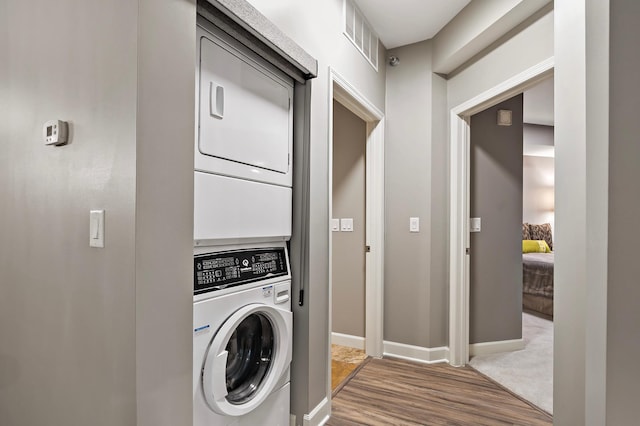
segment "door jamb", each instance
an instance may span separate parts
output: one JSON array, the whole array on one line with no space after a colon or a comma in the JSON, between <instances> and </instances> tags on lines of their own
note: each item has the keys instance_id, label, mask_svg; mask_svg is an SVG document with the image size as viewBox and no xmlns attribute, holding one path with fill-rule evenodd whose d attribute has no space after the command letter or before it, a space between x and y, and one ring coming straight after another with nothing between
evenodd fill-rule
<instances>
[{"instance_id":1,"label":"door jamb","mask_svg":"<svg viewBox=\"0 0 640 426\"><path fill-rule=\"evenodd\" d=\"M334 69L330 67L329 72L328 120L329 158L328 192L329 196L329 213L332 214L333 182L332 176L333 164L333 100L335 99L356 115L365 121L367 138L366 143L366 231L365 244L371 248L365 255L365 350L367 355L374 357L381 357L383 353L383 324L384 238L384 114L380 110ZM332 245L331 230L328 225L329 239L329 340L331 343L331 328L332 260ZM331 396L331 384L329 379L327 396ZM327 367L331 378L331 361ZM329 361L331 356L329 344Z\"/></svg>"},{"instance_id":2,"label":"door jamb","mask_svg":"<svg viewBox=\"0 0 640 426\"><path fill-rule=\"evenodd\" d=\"M469 260L467 252L469 245L469 178L470 116L512 97L552 75L554 67L554 58L550 57L519 74L469 100L450 109L450 237L449 286L450 290L449 323L449 361L452 366L465 366L469 360Z\"/></svg>"}]
</instances>

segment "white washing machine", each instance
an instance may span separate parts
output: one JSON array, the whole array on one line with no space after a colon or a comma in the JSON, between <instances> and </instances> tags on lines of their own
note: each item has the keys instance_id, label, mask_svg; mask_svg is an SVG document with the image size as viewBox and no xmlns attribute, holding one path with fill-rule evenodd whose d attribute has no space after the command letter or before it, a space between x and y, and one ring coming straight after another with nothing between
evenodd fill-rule
<instances>
[{"instance_id":1,"label":"white washing machine","mask_svg":"<svg viewBox=\"0 0 640 426\"><path fill-rule=\"evenodd\" d=\"M215 27L201 23L197 28L197 124L195 154L194 203L194 234L195 246L235 243L239 241L261 241L288 240L291 234L293 135L293 80Z\"/></svg>"},{"instance_id":2,"label":"white washing machine","mask_svg":"<svg viewBox=\"0 0 640 426\"><path fill-rule=\"evenodd\" d=\"M292 317L290 296L291 280L286 249L284 244L253 247L228 247L215 249L197 248L194 258L194 366L193 382L194 402L194 426L221 426L225 425L248 426L288 426L290 414L290 365L292 354Z\"/></svg>"}]
</instances>

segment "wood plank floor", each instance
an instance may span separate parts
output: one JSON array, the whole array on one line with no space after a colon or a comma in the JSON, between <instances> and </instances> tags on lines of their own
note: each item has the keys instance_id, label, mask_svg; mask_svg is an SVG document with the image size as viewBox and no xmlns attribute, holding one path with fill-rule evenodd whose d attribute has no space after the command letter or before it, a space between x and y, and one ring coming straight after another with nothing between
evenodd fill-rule
<instances>
[{"instance_id":1,"label":"wood plank floor","mask_svg":"<svg viewBox=\"0 0 640 426\"><path fill-rule=\"evenodd\" d=\"M552 419L548 414L523 401L470 367L457 368L444 364L420 364L394 359L372 359L337 393L332 402L332 414L327 426L382 425L484 425L488 426L505 425L552 425Z\"/></svg>"}]
</instances>

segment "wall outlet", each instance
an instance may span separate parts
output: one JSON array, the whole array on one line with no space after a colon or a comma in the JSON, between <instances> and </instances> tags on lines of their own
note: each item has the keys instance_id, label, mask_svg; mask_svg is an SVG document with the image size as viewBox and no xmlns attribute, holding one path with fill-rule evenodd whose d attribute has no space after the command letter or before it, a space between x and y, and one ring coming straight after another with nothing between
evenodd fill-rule
<instances>
[{"instance_id":1,"label":"wall outlet","mask_svg":"<svg viewBox=\"0 0 640 426\"><path fill-rule=\"evenodd\" d=\"M340 221L340 230L343 232L353 232L353 218L341 218Z\"/></svg>"}]
</instances>

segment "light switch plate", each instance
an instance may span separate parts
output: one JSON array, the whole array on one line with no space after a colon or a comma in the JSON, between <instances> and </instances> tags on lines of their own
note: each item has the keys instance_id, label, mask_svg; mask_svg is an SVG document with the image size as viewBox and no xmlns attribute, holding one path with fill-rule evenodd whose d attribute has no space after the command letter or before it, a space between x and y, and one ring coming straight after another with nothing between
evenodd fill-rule
<instances>
[{"instance_id":1,"label":"light switch plate","mask_svg":"<svg viewBox=\"0 0 640 426\"><path fill-rule=\"evenodd\" d=\"M105 210L90 210L90 247L104 248L104 226Z\"/></svg>"},{"instance_id":2,"label":"light switch plate","mask_svg":"<svg viewBox=\"0 0 640 426\"><path fill-rule=\"evenodd\" d=\"M353 232L353 218L344 218L340 219L340 230L343 232Z\"/></svg>"},{"instance_id":3,"label":"light switch plate","mask_svg":"<svg viewBox=\"0 0 640 426\"><path fill-rule=\"evenodd\" d=\"M339 232L340 230L340 219L336 218L332 218L330 222L331 224L331 231L334 232Z\"/></svg>"},{"instance_id":4,"label":"light switch plate","mask_svg":"<svg viewBox=\"0 0 640 426\"><path fill-rule=\"evenodd\" d=\"M410 217L409 226L409 231L412 232L416 233L419 232L420 229L419 224L419 217Z\"/></svg>"},{"instance_id":5,"label":"light switch plate","mask_svg":"<svg viewBox=\"0 0 640 426\"><path fill-rule=\"evenodd\" d=\"M477 217L473 218L470 218L469 232L481 232L481 218Z\"/></svg>"}]
</instances>

